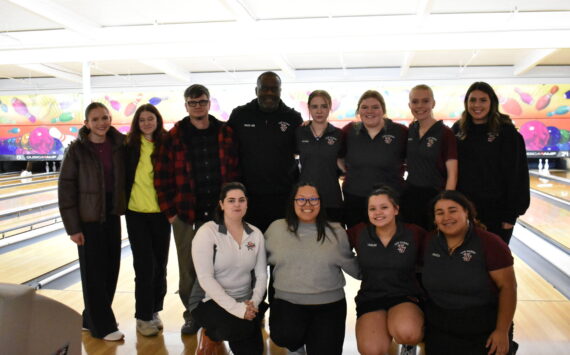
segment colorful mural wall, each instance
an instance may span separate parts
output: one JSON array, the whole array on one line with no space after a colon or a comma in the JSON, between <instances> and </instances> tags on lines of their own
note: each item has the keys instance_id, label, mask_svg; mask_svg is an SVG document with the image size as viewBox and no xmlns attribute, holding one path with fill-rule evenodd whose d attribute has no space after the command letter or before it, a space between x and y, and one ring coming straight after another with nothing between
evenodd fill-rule
<instances>
[{"instance_id":1,"label":"colorful mural wall","mask_svg":"<svg viewBox=\"0 0 570 355\"><path fill-rule=\"evenodd\" d=\"M41 94L34 95L0 96L0 160L61 160L66 147L76 136L83 123L83 111L80 94ZM501 111L511 116L524 138L529 156L546 156L553 157L570 156L570 84L554 85L498 85L494 87L500 98ZM333 105L330 119L336 126L342 126L355 119L356 104L361 93L368 89L375 89L382 93L386 101L388 117L405 124L410 123L411 115L407 105L410 87L374 85L370 83L344 83L287 84L283 86L282 98L289 105L301 112L304 118L308 119L307 96L313 89L326 89L333 96ZM111 112L114 126L126 134L137 106L148 102L158 107L169 127L186 115L182 94L184 87L179 90L172 90L145 92L119 92L93 96L93 100L106 104ZM218 85L209 87L212 95L210 113L222 120L227 120L233 108L254 99L254 85L247 85ZM444 120L449 126L462 115L465 86L459 85L432 86L435 94L436 104L434 111L435 118Z\"/></svg>"}]
</instances>

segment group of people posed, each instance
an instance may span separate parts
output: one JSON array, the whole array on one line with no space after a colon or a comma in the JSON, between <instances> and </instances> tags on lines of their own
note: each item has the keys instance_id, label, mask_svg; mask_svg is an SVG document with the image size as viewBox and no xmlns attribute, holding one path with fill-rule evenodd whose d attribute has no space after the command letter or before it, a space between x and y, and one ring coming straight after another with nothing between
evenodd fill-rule
<instances>
[{"instance_id":1,"label":"group of people posed","mask_svg":"<svg viewBox=\"0 0 570 355\"><path fill-rule=\"evenodd\" d=\"M78 247L84 301L83 326L93 337L115 342L124 339L111 308L117 283L121 254L120 215L125 214L135 273L135 314L137 330L143 336L157 335L164 326L158 313L163 309L171 227L178 256L179 276L178 293L184 307L182 334L199 334L197 354L214 354L225 340L234 354L262 355L264 346L261 330L265 313L269 309L269 335L274 343L295 354L342 354L347 310L344 273L362 281L356 299L356 338L360 354L386 354L393 340L402 345L402 353L413 353L415 345L424 341L426 354L515 354L517 345L513 340L513 319L517 301L513 259L508 245L516 220L529 206L529 182L524 142L509 117L499 112L499 99L489 83L474 82L465 93L463 116L450 128L433 117L434 94L429 86L418 85L409 92L409 105L414 121L407 127L386 118L387 106L381 94L373 89L363 93L357 103L357 120L340 129L328 122L332 106L331 96L324 90L313 91L308 97L309 120L304 122L300 114L280 100L281 78L271 71L258 76L254 100L233 110L226 123L209 114L211 93L204 85L194 84L184 92L187 115L166 133L160 112L150 103L137 108L127 137L113 129L110 111L101 103L93 102L85 110L85 124L65 154L59 180L59 205L65 229Z\"/></svg>"}]
</instances>

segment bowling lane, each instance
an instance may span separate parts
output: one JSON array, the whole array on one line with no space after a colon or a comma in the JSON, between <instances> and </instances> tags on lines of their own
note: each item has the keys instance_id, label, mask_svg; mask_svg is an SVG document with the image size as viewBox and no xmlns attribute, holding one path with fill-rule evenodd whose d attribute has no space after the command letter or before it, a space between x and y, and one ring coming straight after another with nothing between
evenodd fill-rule
<instances>
[{"instance_id":1,"label":"bowling lane","mask_svg":"<svg viewBox=\"0 0 570 355\"><path fill-rule=\"evenodd\" d=\"M568 233L568 226L570 226L570 211L559 207L537 197L531 196L531 204L525 215L524 215L518 219L530 225L548 237L563 245L567 248L570 248L570 233Z\"/></svg>"},{"instance_id":2,"label":"bowling lane","mask_svg":"<svg viewBox=\"0 0 570 355\"><path fill-rule=\"evenodd\" d=\"M539 177L532 175L530 177L530 188L570 202L570 185L555 180L549 179L545 177Z\"/></svg>"},{"instance_id":3,"label":"bowling lane","mask_svg":"<svg viewBox=\"0 0 570 355\"><path fill-rule=\"evenodd\" d=\"M53 180L54 178L58 178L59 174L57 173L53 173L55 174L49 174L40 176L36 176L34 177L33 175L19 178L15 179L8 179L1 181L0 182L0 187L14 185L18 184L22 182L39 182L47 180Z\"/></svg>"},{"instance_id":4,"label":"bowling lane","mask_svg":"<svg viewBox=\"0 0 570 355\"><path fill-rule=\"evenodd\" d=\"M570 171L564 170L551 170L550 173L552 175L566 179L570 180Z\"/></svg>"},{"instance_id":5,"label":"bowling lane","mask_svg":"<svg viewBox=\"0 0 570 355\"><path fill-rule=\"evenodd\" d=\"M59 210L57 206L44 209L23 215L18 217L14 217L7 220L2 220L2 224L0 231L11 230L5 233L0 237L4 237L4 238L28 231L29 227L33 225L34 229L47 225L52 224L55 219L61 220ZM38 223L37 221L49 219L47 222Z\"/></svg>"},{"instance_id":6,"label":"bowling lane","mask_svg":"<svg viewBox=\"0 0 570 355\"><path fill-rule=\"evenodd\" d=\"M11 198L0 200L0 211L5 212L3 211L12 210L16 208L24 208L28 206L34 206L40 204L45 204L57 202L58 198L58 193L56 189L52 191L47 191L39 193Z\"/></svg>"},{"instance_id":7,"label":"bowling lane","mask_svg":"<svg viewBox=\"0 0 570 355\"><path fill-rule=\"evenodd\" d=\"M17 193L23 191L29 191L31 192L38 189L52 187L57 187L57 180L52 180L50 181L33 183L33 184L22 185L20 184L15 184L12 186L8 186L0 189L0 197L6 195Z\"/></svg>"}]
</instances>

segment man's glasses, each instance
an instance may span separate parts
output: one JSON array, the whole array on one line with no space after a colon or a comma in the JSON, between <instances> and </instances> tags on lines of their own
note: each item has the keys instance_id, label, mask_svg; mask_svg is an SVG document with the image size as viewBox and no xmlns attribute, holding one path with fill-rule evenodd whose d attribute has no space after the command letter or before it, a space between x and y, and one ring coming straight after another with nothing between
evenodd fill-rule
<instances>
[{"instance_id":1,"label":"man's glasses","mask_svg":"<svg viewBox=\"0 0 570 355\"><path fill-rule=\"evenodd\" d=\"M312 206L315 206L319 205L320 202L320 198L316 197L311 197L313 198L296 198L295 201L299 206L304 206L308 203L307 202Z\"/></svg>"},{"instance_id":2,"label":"man's glasses","mask_svg":"<svg viewBox=\"0 0 570 355\"><path fill-rule=\"evenodd\" d=\"M191 101L187 101L188 106L192 107L196 107L198 105L202 107L204 107L211 101L207 100L203 100L195 101L189 100Z\"/></svg>"}]
</instances>

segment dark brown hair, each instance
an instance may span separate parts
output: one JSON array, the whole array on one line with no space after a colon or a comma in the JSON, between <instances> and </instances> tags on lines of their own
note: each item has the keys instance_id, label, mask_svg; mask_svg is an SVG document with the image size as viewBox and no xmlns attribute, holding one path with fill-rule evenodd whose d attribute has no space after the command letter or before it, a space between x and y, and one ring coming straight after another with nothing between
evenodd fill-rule
<instances>
[{"instance_id":1,"label":"dark brown hair","mask_svg":"<svg viewBox=\"0 0 570 355\"><path fill-rule=\"evenodd\" d=\"M163 119L160 113L156 107L149 103L141 106L137 109L132 120L130 130L126 138L127 145L140 151L142 133L139 125L140 117L143 112L150 112L156 116L157 126L155 130L152 134L152 138L154 145L154 150L151 156L151 160L154 162L160 147L166 134L166 130L164 128Z\"/></svg>"}]
</instances>

